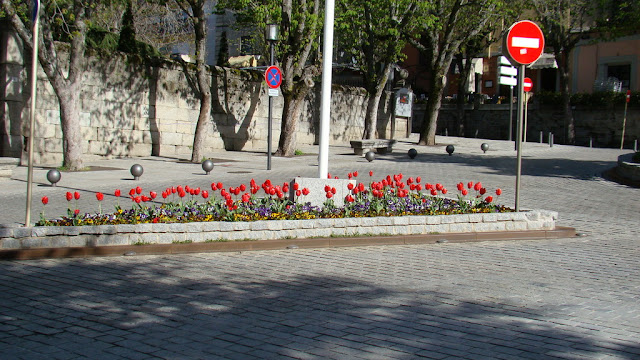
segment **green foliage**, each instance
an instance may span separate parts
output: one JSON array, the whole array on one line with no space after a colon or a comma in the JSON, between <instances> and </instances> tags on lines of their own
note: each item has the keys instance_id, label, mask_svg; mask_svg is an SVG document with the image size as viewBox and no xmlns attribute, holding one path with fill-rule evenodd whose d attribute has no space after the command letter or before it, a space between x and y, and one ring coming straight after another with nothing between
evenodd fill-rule
<instances>
[{"instance_id":1,"label":"green foliage","mask_svg":"<svg viewBox=\"0 0 640 360\"><path fill-rule=\"evenodd\" d=\"M136 54L138 50L137 46L137 42L135 38L135 31L133 14L131 2L128 1L126 10L122 18L122 26L119 37L118 42L118 50L127 53Z\"/></svg>"}]
</instances>

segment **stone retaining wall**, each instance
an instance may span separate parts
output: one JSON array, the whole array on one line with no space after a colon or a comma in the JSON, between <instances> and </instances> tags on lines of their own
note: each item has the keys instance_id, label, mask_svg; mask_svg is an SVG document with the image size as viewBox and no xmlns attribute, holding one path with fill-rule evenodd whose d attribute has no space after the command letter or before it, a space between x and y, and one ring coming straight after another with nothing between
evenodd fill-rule
<instances>
[{"instance_id":1,"label":"stone retaining wall","mask_svg":"<svg viewBox=\"0 0 640 360\"><path fill-rule=\"evenodd\" d=\"M354 236L361 235L401 235L488 232L554 230L558 212L537 210L523 212L449 215L356 218L239 222L214 222L155 224L50 227L4 227L0 224L0 250L72 247L85 247L144 244L168 244L189 241L194 242L248 240L267 240L301 238Z\"/></svg>"}]
</instances>

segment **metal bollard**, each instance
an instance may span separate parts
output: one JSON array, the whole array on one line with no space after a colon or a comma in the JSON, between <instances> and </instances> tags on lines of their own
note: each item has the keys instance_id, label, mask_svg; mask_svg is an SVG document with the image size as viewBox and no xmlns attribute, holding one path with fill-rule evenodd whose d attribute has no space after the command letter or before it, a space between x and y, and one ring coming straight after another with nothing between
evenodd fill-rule
<instances>
[{"instance_id":1,"label":"metal bollard","mask_svg":"<svg viewBox=\"0 0 640 360\"><path fill-rule=\"evenodd\" d=\"M593 141L592 137L590 137L589 144L589 148L592 148L593 146Z\"/></svg>"},{"instance_id":2,"label":"metal bollard","mask_svg":"<svg viewBox=\"0 0 640 360\"><path fill-rule=\"evenodd\" d=\"M552 147L553 147L553 133L551 132L550 131L548 136L549 146Z\"/></svg>"},{"instance_id":3,"label":"metal bollard","mask_svg":"<svg viewBox=\"0 0 640 360\"><path fill-rule=\"evenodd\" d=\"M445 128L445 136L449 137L448 136L448 128Z\"/></svg>"},{"instance_id":4,"label":"metal bollard","mask_svg":"<svg viewBox=\"0 0 640 360\"><path fill-rule=\"evenodd\" d=\"M636 140L638 139L634 140L634 152L638 152L638 140Z\"/></svg>"},{"instance_id":5,"label":"metal bollard","mask_svg":"<svg viewBox=\"0 0 640 360\"><path fill-rule=\"evenodd\" d=\"M539 143L542 144L543 142L543 135L544 137L543 131L540 131L540 135L539 140L540 138Z\"/></svg>"}]
</instances>

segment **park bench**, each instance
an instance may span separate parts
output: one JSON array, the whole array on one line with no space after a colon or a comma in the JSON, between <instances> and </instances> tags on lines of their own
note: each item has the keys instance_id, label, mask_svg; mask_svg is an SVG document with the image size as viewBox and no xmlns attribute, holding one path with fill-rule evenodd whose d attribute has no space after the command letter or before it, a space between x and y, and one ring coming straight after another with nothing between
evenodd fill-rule
<instances>
[{"instance_id":1,"label":"park bench","mask_svg":"<svg viewBox=\"0 0 640 360\"><path fill-rule=\"evenodd\" d=\"M369 151L375 151L380 154L391 153L393 146L396 142L396 140L390 139L363 139L361 140L351 140L350 143L356 155L362 155Z\"/></svg>"}]
</instances>

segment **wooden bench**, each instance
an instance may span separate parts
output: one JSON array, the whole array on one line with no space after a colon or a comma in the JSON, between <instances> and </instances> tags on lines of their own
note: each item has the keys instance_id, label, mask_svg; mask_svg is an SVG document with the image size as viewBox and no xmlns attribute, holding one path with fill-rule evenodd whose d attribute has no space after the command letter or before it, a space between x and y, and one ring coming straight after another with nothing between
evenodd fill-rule
<instances>
[{"instance_id":1,"label":"wooden bench","mask_svg":"<svg viewBox=\"0 0 640 360\"><path fill-rule=\"evenodd\" d=\"M362 140L351 140L350 143L356 155L362 155L369 151L375 151L380 154L392 153L392 146L396 143L396 140L390 139L364 139Z\"/></svg>"}]
</instances>

